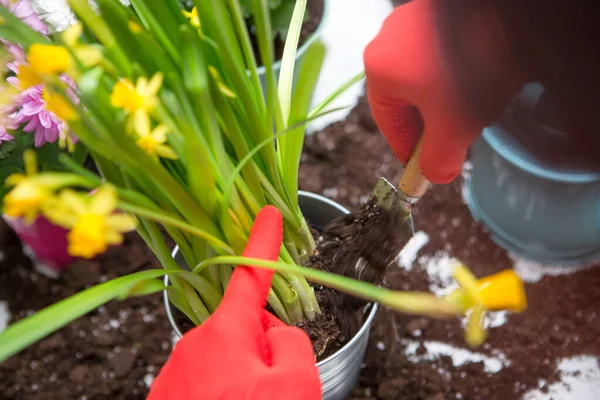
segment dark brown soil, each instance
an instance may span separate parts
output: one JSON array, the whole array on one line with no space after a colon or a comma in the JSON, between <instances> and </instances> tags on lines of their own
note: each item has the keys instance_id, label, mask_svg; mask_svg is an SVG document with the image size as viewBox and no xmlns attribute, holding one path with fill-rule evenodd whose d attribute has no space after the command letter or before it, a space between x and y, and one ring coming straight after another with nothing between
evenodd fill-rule
<instances>
[{"instance_id":1,"label":"dark brown soil","mask_svg":"<svg viewBox=\"0 0 600 400\"><path fill-rule=\"evenodd\" d=\"M145 397L151 380L167 359L172 346L170 328L160 296L155 295L118 302L112 302L85 316L0 364L0 399L11 399L140 399ZM74 263L66 273L58 279L50 279L35 271L29 259L23 255L20 245L1 220L0 251L4 256L0 264L0 301L6 301L14 320L20 319L71 294L103 281L141 270L160 267L138 235L130 235L122 247L113 249L95 261L82 261Z\"/></svg>"},{"instance_id":2,"label":"dark brown soil","mask_svg":"<svg viewBox=\"0 0 600 400\"><path fill-rule=\"evenodd\" d=\"M600 297L600 268L592 268L572 274L559 276L546 276L538 282L526 284L529 307L525 313L510 315L506 324L491 329L487 342L481 349L470 349L466 346L460 321L437 321L407 316L381 308L375 320L360 382L350 400L435 399L521 399L524 393L539 387L543 391L560 378L556 365L564 358L589 355L597 359L600 355L600 321L597 316ZM335 124L307 139L301 172L301 189L324 194L354 211L365 201L379 177L383 176L394 182L398 179L401 167L375 127L368 111L368 105L364 100L343 123ZM461 179L450 185L433 187L413 210L416 231L424 231L429 237L429 242L419 251L419 256L434 257L441 252L461 260L479 277L512 267L513 261L489 239L485 230L473 220L461 197ZM483 362L454 366L451 358L446 356L433 360L414 361L405 354L409 342L418 344L417 354L427 354L424 342L440 342L493 357L500 351L510 363L495 374L485 371ZM421 264L409 271L391 265L384 280L388 286L397 289L428 290L432 280Z\"/></svg>"},{"instance_id":3,"label":"dark brown soil","mask_svg":"<svg viewBox=\"0 0 600 400\"><path fill-rule=\"evenodd\" d=\"M526 313L508 316L506 324L490 329L487 344L473 351L489 356L502 352L510 363L497 373L485 372L483 363L468 363L455 367L450 357L417 361L406 355L407 343L417 344L416 354L424 357L429 353L423 344L435 341L466 349L460 321L440 321L411 317L380 309L372 328L370 342L359 384L350 400L422 399L426 400L463 399L517 400L531 388L546 388L559 378L556 365L562 358L583 355L600 358L600 319L597 314L600 301L600 268L593 268L568 275L546 276L538 282L526 284L529 306ZM171 332L159 295L110 304L64 328L0 365L0 399L143 399L147 392L146 385L168 356L171 348ZM366 199L380 175L394 181L399 177L400 167L370 118L367 104L363 101L347 119L307 138L301 169L301 188L325 195L355 211ZM123 247L112 250L97 261L76 263L60 280L50 280L34 270L11 235L0 228L0 301L6 301L14 319L19 319L76 291L105 279L151 267L155 262L141 240L131 235ZM485 231L471 217L461 198L460 182L451 185L433 188L413 210L416 230L427 233L430 242L419 251L419 257L434 257L441 252L464 261L478 277L513 266L512 259L490 241ZM416 263L410 271L392 265L386 272L384 282L392 288L427 290L432 280L425 270L426 263Z\"/></svg>"},{"instance_id":4,"label":"dark brown soil","mask_svg":"<svg viewBox=\"0 0 600 400\"><path fill-rule=\"evenodd\" d=\"M296 325L304 330L308 335L312 342L317 361L321 361L334 353L346 343L349 337L344 334L340 326L340 319L336 313L330 302L329 289L321 287L315 287L315 293L321 308L322 313L318 315L313 321L302 321Z\"/></svg>"},{"instance_id":5,"label":"dark brown soil","mask_svg":"<svg viewBox=\"0 0 600 400\"><path fill-rule=\"evenodd\" d=\"M304 23L301 30L299 42L299 47L303 45L316 31L320 24L324 13L324 4L323 0L308 0ZM285 43L284 39L277 35L274 41L274 48L275 60L278 61L282 59ZM257 63L259 66L263 65L260 55L257 38L252 32L250 32L252 44L256 58Z\"/></svg>"}]
</instances>

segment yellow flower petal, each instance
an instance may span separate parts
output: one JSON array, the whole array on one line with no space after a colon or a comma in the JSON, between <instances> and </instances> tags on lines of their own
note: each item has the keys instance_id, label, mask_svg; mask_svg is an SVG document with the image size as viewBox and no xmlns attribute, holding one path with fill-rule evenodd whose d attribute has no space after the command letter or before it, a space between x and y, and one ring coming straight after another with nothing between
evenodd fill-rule
<instances>
[{"instance_id":1,"label":"yellow flower petal","mask_svg":"<svg viewBox=\"0 0 600 400\"><path fill-rule=\"evenodd\" d=\"M82 22L78 21L63 32L61 36L62 40L66 45L70 47L74 47L78 43L81 36L83 32L83 27Z\"/></svg>"},{"instance_id":2,"label":"yellow flower petal","mask_svg":"<svg viewBox=\"0 0 600 400\"><path fill-rule=\"evenodd\" d=\"M161 124L156 127L152 132L151 136L153 137L156 142L161 143L165 143L167 139L168 126Z\"/></svg>"},{"instance_id":3,"label":"yellow flower petal","mask_svg":"<svg viewBox=\"0 0 600 400\"><path fill-rule=\"evenodd\" d=\"M97 192L92 195L90 202L89 208L89 212L97 215L106 216L113 212L116 206L117 202L117 197L116 193L114 189L108 186L105 186L98 189Z\"/></svg>"},{"instance_id":4,"label":"yellow flower petal","mask_svg":"<svg viewBox=\"0 0 600 400\"><path fill-rule=\"evenodd\" d=\"M122 234L116 230L112 229L108 226L107 229L105 233L105 240L107 244L112 245L118 245L122 243L124 238Z\"/></svg>"},{"instance_id":5,"label":"yellow flower petal","mask_svg":"<svg viewBox=\"0 0 600 400\"><path fill-rule=\"evenodd\" d=\"M114 86L111 95L111 106L118 108L122 108L128 112L132 112L140 108L143 104L144 100L136 91L131 81L127 79L120 79Z\"/></svg>"},{"instance_id":6,"label":"yellow flower petal","mask_svg":"<svg viewBox=\"0 0 600 400\"><path fill-rule=\"evenodd\" d=\"M39 185L35 185L31 180L25 179L18 183L10 192L6 194L3 200L4 206L4 213L9 216L17 218L27 216L29 220L38 213L44 201L46 201L51 195L50 191Z\"/></svg>"},{"instance_id":7,"label":"yellow flower petal","mask_svg":"<svg viewBox=\"0 0 600 400\"><path fill-rule=\"evenodd\" d=\"M150 136L144 136L140 138L136 141L136 145L146 152L147 154L151 155L155 155L156 151L157 148L159 144Z\"/></svg>"},{"instance_id":8,"label":"yellow flower petal","mask_svg":"<svg viewBox=\"0 0 600 400\"><path fill-rule=\"evenodd\" d=\"M145 110L140 108L141 109L136 110L133 116L133 129L136 134L140 137L145 137L150 136L150 117Z\"/></svg>"},{"instance_id":9,"label":"yellow flower petal","mask_svg":"<svg viewBox=\"0 0 600 400\"><path fill-rule=\"evenodd\" d=\"M527 303L523 282L517 274L511 269L483 278L478 281L478 288L482 302L487 310L508 310L520 312L526 309Z\"/></svg>"},{"instance_id":10,"label":"yellow flower petal","mask_svg":"<svg viewBox=\"0 0 600 400\"><path fill-rule=\"evenodd\" d=\"M163 74L160 72L156 72L147 84L146 90L143 93L149 97L152 96L156 96L156 95L159 91L163 81Z\"/></svg>"},{"instance_id":11,"label":"yellow flower petal","mask_svg":"<svg viewBox=\"0 0 600 400\"><path fill-rule=\"evenodd\" d=\"M101 48L93 45L82 45L77 47L73 50L79 60L83 63L83 65L89 68L97 65L102 61L103 55Z\"/></svg>"},{"instance_id":12,"label":"yellow flower petal","mask_svg":"<svg viewBox=\"0 0 600 400\"><path fill-rule=\"evenodd\" d=\"M45 87L43 93L43 98L45 101L45 106L47 110L52 112L60 119L66 122L75 121L79 119L79 116L75 108L62 95L55 93L51 94Z\"/></svg>"},{"instance_id":13,"label":"yellow flower petal","mask_svg":"<svg viewBox=\"0 0 600 400\"><path fill-rule=\"evenodd\" d=\"M159 145L156 147L156 151L155 153L159 156L163 158L172 159L174 160L178 158L177 154L173 149L168 146L164 145Z\"/></svg>"},{"instance_id":14,"label":"yellow flower petal","mask_svg":"<svg viewBox=\"0 0 600 400\"><path fill-rule=\"evenodd\" d=\"M36 72L43 75L48 74L60 74L65 72L70 68L72 61L68 50L61 46L36 43L30 46L27 56L28 61Z\"/></svg>"},{"instance_id":15,"label":"yellow flower petal","mask_svg":"<svg viewBox=\"0 0 600 400\"><path fill-rule=\"evenodd\" d=\"M20 64L17 71L17 76L19 84L19 88L22 90L28 89L27 88L41 84L43 81L42 77L29 65L25 64Z\"/></svg>"},{"instance_id":16,"label":"yellow flower petal","mask_svg":"<svg viewBox=\"0 0 600 400\"><path fill-rule=\"evenodd\" d=\"M42 209L43 213L49 220L55 224L63 227L68 229L72 228L77 221L77 216L70 207L69 207L62 201L57 197L52 197L42 204Z\"/></svg>"},{"instance_id":17,"label":"yellow flower petal","mask_svg":"<svg viewBox=\"0 0 600 400\"><path fill-rule=\"evenodd\" d=\"M24 174L16 173L7 177L5 181L5 186L10 187L17 185L19 183L25 179L27 178Z\"/></svg>"},{"instance_id":18,"label":"yellow flower petal","mask_svg":"<svg viewBox=\"0 0 600 400\"><path fill-rule=\"evenodd\" d=\"M190 13L184 10L182 10L183 15L188 19L190 20L190 24L194 27L198 29L200 29L201 25L197 7L193 7Z\"/></svg>"},{"instance_id":19,"label":"yellow flower petal","mask_svg":"<svg viewBox=\"0 0 600 400\"><path fill-rule=\"evenodd\" d=\"M88 204L84 199L83 195L74 191L70 189L63 189L58 196L63 205L69 209L76 215L82 215L88 212Z\"/></svg>"},{"instance_id":20,"label":"yellow flower petal","mask_svg":"<svg viewBox=\"0 0 600 400\"><path fill-rule=\"evenodd\" d=\"M106 227L105 222L103 217L92 213L88 213L81 216L67 236L68 246L68 252L73 256L90 259L106 251L108 245L105 238Z\"/></svg>"},{"instance_id":21,"label":"yellow flower petal","mask_svg":"<svg viewBox=\"0 0 600 400\"><path fill-rule=\"evenodd\" d=\"M106 217L106 226L119 232L128 232L134 230L137 225L135 219L131 215L119 213L120 214L113 214Z\"/></svg>"}]
</instances>

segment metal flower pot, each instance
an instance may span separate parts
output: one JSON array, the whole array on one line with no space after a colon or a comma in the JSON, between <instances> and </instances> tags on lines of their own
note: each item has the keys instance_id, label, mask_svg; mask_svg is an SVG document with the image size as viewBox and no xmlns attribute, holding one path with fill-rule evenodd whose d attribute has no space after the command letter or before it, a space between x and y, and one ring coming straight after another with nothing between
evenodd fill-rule
<instances>
[{"instance_id":1,"label":"metal flower pot","mask_svg":"<svg viewBox=\"0 0 600 400\"><path fill-rule=\"evenodd\" d=\"M327 400L342 400L347 398L352 391L359 376L362 362L366 351L371 325L379 305L373 304L370 309L361 328L350 341L334 354L317 363L322 385L322 399ZM350 212L340 205L322 196L306 192L300 191L299 196L300 207L305 217L317 228L324 228L331 220ZM178 337L182 337L182 332L175 321L171 304L165 291L163 295L168 317L174 331ZM183 262L175 249L174 255L178 261ZM165 277L165 285L169 284L168 277Z\"/></svg>"},{"instance_id":2,"label":"metal flower pot","mask_svg":"<svg viewBox=\"0 0 600 400\"><path fill-rule=\"evenodd\" d=\"M516 118L515 104L505 112L503 123L486 128L481 136L471 148L470 157L473 166L471 176L467 181L468 205L474 217L489 228L492 239L499 245L518 256L549 265L583 265L600 259L600 171L582 162L577 164L572 150L565 150L566 143L580 143L568 133L551 124L550 119L554 114L550 108L542 107L544 90L538 85L531 85L521 94L519 101L526 104L519 106L525 118ZM555 155L569 162L556 163ZM538 147L546 148L546 155L542 156ZM529 145L522 140L531 140ZM517 124L510 123L519 120Z\"/></svg>"}]
</instances>

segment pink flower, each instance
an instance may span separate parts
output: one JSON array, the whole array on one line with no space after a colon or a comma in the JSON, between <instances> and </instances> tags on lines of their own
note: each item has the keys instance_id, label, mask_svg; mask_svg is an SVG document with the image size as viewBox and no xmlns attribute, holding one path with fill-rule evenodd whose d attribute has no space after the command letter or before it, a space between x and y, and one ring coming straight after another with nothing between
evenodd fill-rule
<instances>
[{"instance_id":1,"label":"pink flower","mask_svg":"<svg viewBox=\"0 0 600 400\"><path fill-rule=\"evenodd\" d=\"M0 125L0 145L4 142L10 141L14 139L14 137L9 134L4 126Z\"/></svg>"},{"instance_id":2,"label":"pink flower","mask_svg":"<svg viewBox=\"0 0 600 400\"><path fill-rule=\"evenodd\" d=\"M49 34L48 27L40 19L33 9L31 5L30 0L19 0L15 2L12 0L0 0L0 4L6 8L18 18L35 30L43 34Z\"/></svg>"},{"instance_id":3,"label":"pink flower","mask_svg":"<svg viewBox=\"0 0 600 400\"><path fill-rule=\"evenodd\" d=\"M12 55L13 59L16 61L25 61L26 58L23 49L18 45L9 42L3 39L0 39L0 41L4 46L8 53Z\"/></svg>"},{"instance_id":4,"label":"pink flower","mask_svg":"<svg viewBox=\"0 0 600 400\"><path fill-rule=\"evenodd\" d=\"M45 109L45 102L42 97L43 87L41 84L27 89L19 95L16 105L18 110L9 116L9 120L20 127L24 123L26 125L22 128L23 132L34 132L35 135L34 144L37 149L46 143L52 143L59 139L61 131L68 129L66 123L58 118L55 114Z\"/></svg>"}]
</instances>

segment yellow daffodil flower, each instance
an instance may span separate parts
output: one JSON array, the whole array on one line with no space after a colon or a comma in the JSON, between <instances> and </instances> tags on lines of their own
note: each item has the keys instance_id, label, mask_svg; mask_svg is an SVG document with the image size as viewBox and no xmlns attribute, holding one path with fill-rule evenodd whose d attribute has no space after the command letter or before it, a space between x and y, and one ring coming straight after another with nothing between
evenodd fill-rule
<instances>
[{"instance_id":1,"label":"yellow daffodil flower","mask_svg":"<svg viewBox=\"0 0 600 400\"><path fill-rule=\"evenodd\" d=\"M445 299L467 313L466 340L472 346L478 346L485 340L486 334L483 324L486 311L507 310L515 312L522 312L527 308L526 297L523 282L513 270L506 270L478 280L472 274L464 265L460 264L454 269L453 274L460 287L448 295Z\"/></svg>"},{"instance_id":2,"label":"yellow daffodil flower","mask_svg":"<svg viewBox=\"0 0 600 400\"><path fill-rule=\"evenodd\" d=\"M14 186L12 190L6 194L3 200L4 212L7 216L15 218L24 218L27 223L33 223L37 217L44 203L54 195L51 188L34 179L37 172L37 163L35 153L31 150L26 150L24 154L25 174L12 174L6 180L5 185L10 187Z\"/></svg>"},{"instance_id":3,"label":"yellow daffodil flower","mask_svg":"<svg viewBox=\"0 0 600 400\"><path fill-rule=\"evenodd\" d=\"M158 125L150 132L149 123L146 126L144 122L136 125L137 129L136 131L138 138L136 144L148 154L155 157L159 157L171 159L177 159L178 157L174 150L166 144L168 128L164 125Z\"/></svg>"},{"instance_id":4,"label":"yellow daffodil flower","mask_svg":"<svg viewBox=\"0 0 600 400\"><path fill-rule=\"evenodd\" d=\"M127 129L143 133L150 130L144 130L134 126L141 121L150 124L150 113L155 107L158 101L157 95L162 84L163 78L162 73L157 73L149 80L144 77L139 77L135 85L129 80L124 78L119 80L114 86L111 95L111 106L123 109L130 117Z\"/></svg>"},{"instance_id":5,"label":"yellow daffodil flower","mask_svg":"<svg viewBox=\"0 0 600 400\"><path fill-rule=\"evenodd\" d=\"M114 86L111 95L111 106L124 109L128 113L133 113L139 110L150 111L154 108L157 102L157 93L159 92L163 79L162 73L157 73L149 80L145 77L139 77L135 86L129 79L120 79Z\"/></svg>"},{"instance_id":6,"label":"yellow daffodil flower","mask_svg":"<svg viewBox=\"0 0 600 400\"><path fill-rule=\"evenodd\" d=\"M194 28L199 29L201 28L201 25L197 7L193 7L191 11L191 12L186 11L182 10L183 15L190 20L190 23Z\"/></svg>"},{"instance_id":7,"label":"yellow daffodil flower","mask_svg":"<svg viewBox=\"0 0 600 400\"><path fill-rule=\"evenodd\" d=\"M49 75L65 73L71 67L72 61L71 55L65 47L54 45L35 43L30 46L27 56L27 59L33 70L39 75Z\"/></svg>"},{"instance_id":8,"label":"yellow daffodil flower","mask_svg":"<svg viewBox=\"0 0 600 400\"><path fill-rule=\"evenodd\" d=\"M64 99L63 95L56 93L51 93L44 87L43 94L43 98L46 103L45 106L47 110L52 112L60 119L66 122L74 121L79 119L79 115L71 103Z\"/></svg>"},{"instance_id":9,"label":"yellow daffodil flower","mask_svg":"<svg viewBox=\"0 0 600 400\"><path fill-rule=\"evenodd\" d=\"M90 259L107 250L108 246L123 243L123 233L134 229L136 224L134 217L124 214L116 214L115 209L117 202L117 196L115 190L108 186L100 188L92 195L78 193L68 189L63 190L56 198L45 204L44 212L51 221L70 230L67 236L68 246L68 251L72 256Z\"/></svg>"}]
</instances>

